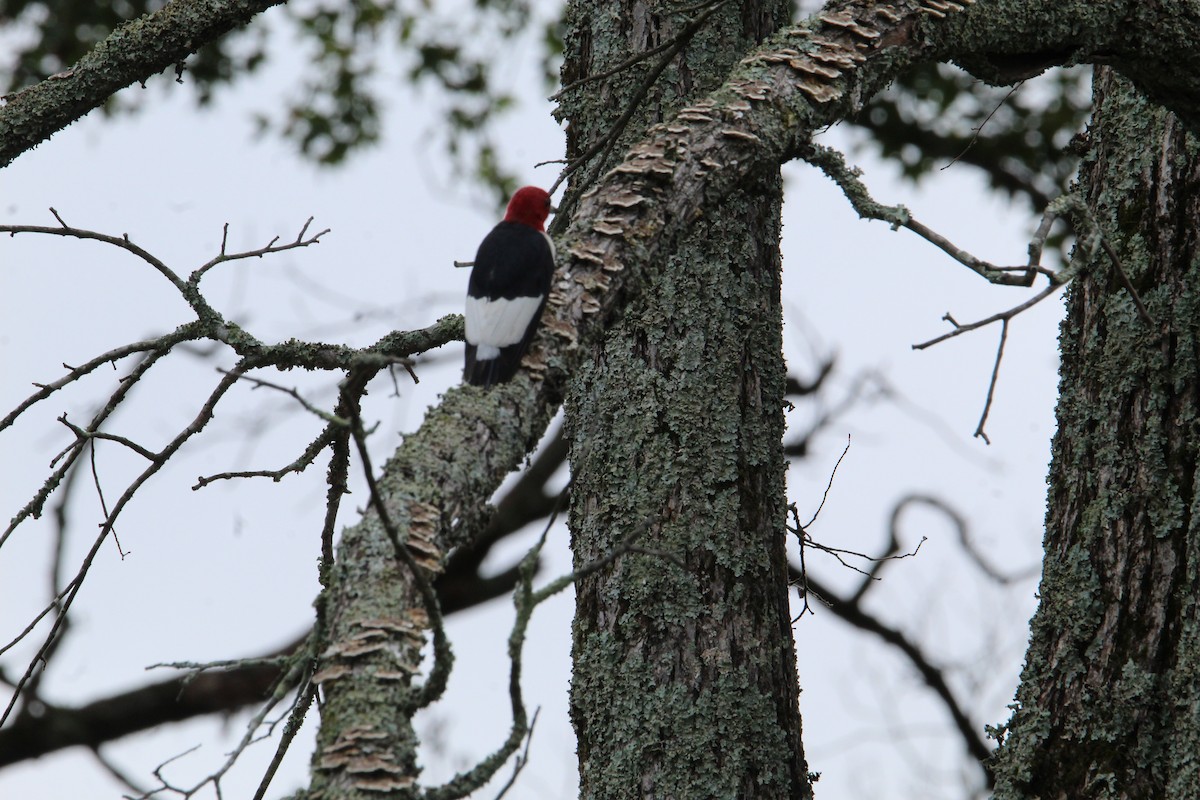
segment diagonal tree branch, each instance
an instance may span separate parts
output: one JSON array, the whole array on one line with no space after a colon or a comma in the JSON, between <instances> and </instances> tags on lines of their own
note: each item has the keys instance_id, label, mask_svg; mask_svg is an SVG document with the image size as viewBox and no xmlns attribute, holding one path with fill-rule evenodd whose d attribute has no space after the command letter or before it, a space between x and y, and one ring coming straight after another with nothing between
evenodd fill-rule
<instances>
[{"instance_id":1,"label":"diagonal tree branch","mask_svg":"<svg viewBox=\"0 0 1200 800\"><path fill-rule=\"evenodd\" d=\"M38 716L26 713L17 717L12 724L0 732L0 766L5 766L72 746L96 747L119 738L160 724L212 713L225 713L263 700L282 671L278 664L257 663L231 670L207 672L194 676L183 676L147 685L75 708L64 708L46 705ZM304 639L279 651L287 654Z\"/></svg>"},{"instance_id":2,"label":"diagonal tree branch","mask_svg":"<svg viewBox=\"0 0 1200 800\"><path fill-rule=\"evenodd\" d=\"M191 54L230 31L243 26L261 12L287 0L173 0L158 11L129 22L116 30L71 68L6 97L0 104L0 168L102 104L120 89L139 83L174 65L179 65Z\"/></svg>"}]
</instances>

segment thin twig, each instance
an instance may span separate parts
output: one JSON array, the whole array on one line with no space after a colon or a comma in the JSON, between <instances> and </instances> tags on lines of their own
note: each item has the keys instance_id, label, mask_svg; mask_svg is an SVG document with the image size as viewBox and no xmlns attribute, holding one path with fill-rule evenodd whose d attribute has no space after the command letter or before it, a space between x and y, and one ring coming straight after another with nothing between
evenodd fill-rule
<instances>
[{"instance_id":1,"label":"thin twig","mask_svg":"<svg viewBox=\"0 0 1200 800\"><path fill-rule=\"evenodd\" d=\"M847 164L843 155L835 149L813 144L800 157L820 169L840 187L854 209L861 217L886 222L895 230L903 226L937 247L956 261L993 284L1030 287L1039 273L1052 283L1056 282L1058 275L1033 261L1023 266L1001 267L981 259L958 247L946 238L915 219L904 206L886 206L874 200L864 183L860 180L861 170Z\"/></svg>"},{"instance_id":2,"label":"thin twig","mask_svg":"<svg viewBox=\"0 0 1200 800\"><path fill-rule=\"evenodd\" d=\"M998 347L989 383L985 404L974 436L982 439L986 444L990 445L990 440L984 430L993 401L1008 331L1009 319L1003 319L1001 325L1001 329Z\"/></svg>"},{"instance_id":3,"label":"thin twig","mask_svg":"<svg viewBox=\"0 0 1200 800\"><path fill-rule=\"evenodd\" d=\"M800 526L801 530L805 530L815 522L824 506L829 496L836 473L846 455L847 455L851 445L851 438L849 434L847 436L847 443L831 471L820 504L806 525Z\"/></svg>"},{"instance_id":4,"label":"thin twig","mask_svg":"<svg viewBox=\"0 0 1200 800\"><path fill-rule=\"evenodd\" d=\"M224 224L221 246L218 255L192 272L188 279L188 285L194 287L198 285L200 280L209 270L222 263L251 258L260 258L266 255L319 244L321 237L329 233L331 229L325 229L306 238L306 234L314 218L310 216L303 225L295 240L282 244L277 244L279 237L275 237L265 246L257 249L235 253L226 253L226 247L228 232L228 223Z\"/></svg>"},{"instance_id":5,"label":"thin twig","mask_svg":"<svg viewBox=\"0 0 1200 800\"><path fill-rule=\"evenodd\" d=\"M973 133L967 144L960 153L939 169L941 171L948 169L960 160L974 145L978 139L982 130L992 118L1004 105L1014 93L1024 85L1025 81L1023 80L1013 86L997 104L978 126L973 129Z\"/></svg>"},{"instance_id":6,"label":"thin twig","mask_svg":"<svg viewBox=\"0 0 1200 800\"><path fill-rule=\"evenodd\" d=\"M878 563L915 557L927 539L923 536L911 551L901 553L889 552L879 556L871 556L866 553L825 545L815 540L805 531L803 538L803 545L826 553L832 556L843 566L863 575L869 580L879 580L869 572L848 562L845 557L852 557L874 563Z\"/></svg>"},{"instance_id":7,"label":"thin twig","mask_svg":"<svg viewBox=\"0 0 1200 800\"><path fill-rule=\"evenodd\" d=\"M94 485L96 489L101 511L106 520L109 516L109 511L103 490L96 461L96 449L93 444L89 447L90 465ZM119 556L123 560L127 554L121 545L114 525L111 531Z\"/></svg>"},{"instance_id":8,"label":"thin twig","mask_svg":"<svg viewBox=\"0 0 1200 800\"><path fill-rule=\"evenodd\" d=\"M317 696L318 685L310 681L306 685L302 693L298 694L285 726L283 735L254 795L252 800L262 800L284 757L300 728L309 709Z\"/></svg>"},{"instance_id":9,"label":"thin twig","mask_svg":"<svg viewBox=\"0 0 1200 800\"><path fill-rule=\"evenodd\" d=\"M30 407L70 384L89 374L104 364L113 363L132 354L168 350L179 343L205 338L201 323L193 322L182 326L175 331L158 338L131 343L108 351L75 368L68 368L68 374L57 381L47 384L33 384L40 389L24 400L0 421L0 432L10 426L25 411ZM128 376L121 379L123 383L129 380Z\"/></svg>"},{"instance_id":10,"label":"thin twig","mask_svg":"<svg viewBox=\"0 0 1200 800\"><path fill-rule=\"evenodd\" d=\"M1052 284L1024 302L1007 310L977 321L965 324L959 324L947 313L943 318L955 327L949 332L924 342L912 345L913 350L922 350L947 340L1000 321L1008 321L1048 297L1060 288L1062 284Z\"/></svg>"},{"instance_id":11,"label":"thin twig","mask_svg":"<svg viewBox=\"0 0 1200 800\"><path fill-rule=\"evenodd\" d=\"M315 461L316 457L334 441L340 426L331 423L322 430L321 434L308 445L303 453L294 461L276 470L256 470L225 472L206 476L199 476L196 484L192 486L192 490L198 490L216 481L242 478L265 477L270 478L275 482L280 482L282 478L289 474L303 472Z\"/></svg>"},{"instance_id":12,"label":"thin twig","mask_svg":"<svg viewBox=\"0 0 1200 800\"><path fill-rule=\"evenodd\" d=\"M515 760L512 774L497 794L494 800L501 800L513 786L517 778L529 761L529 752L535 727L540 711L540 707L534 711L529 723L525 738L525 746L523 751Z\"/></svg>"},{"instance_id":13,"label":"thin twig","mask_svg":"<svg viewBox=\"0 0 1200 800\"><path fill-rule=\"evenodd\" d=\"M0 225L0 233L7 233L13 235L20 233L30 233L59 236L84 240L93 240L105 243L129 252L148 264L165 278L183 295L185 299L202 318L201 309L212 311L205 300L160 259L134 243L125 235L118 237L89 230L76 228L66 224L56 210L50 209L60 226L52 227L25 225Z\"/></svg>"},{"instance_id":14,"label":"thin twig","mask_svg":"<svg viewBox=\"0 0 1200 800\"><path fill-rule=\"evenodd\" d=\"M317 407L308 401L294 388L285 387L263 379L248 375L243 373L238 375L239 379L260 388L269 388L283 393L293 398L306 410L333 426L345 427L350 425L350 421L336 416ZM225 375L232 375L230 371L217 367L216 371Z\"/></svg>"},{"instance_id":15,"label":"thin twig","mask_svg":"<svg viewBox=\"0 0 1200 800\"><path fill-rule=\"evenodd\" d=\"M56 419L75 434L77 438L76 444L99 439L114 442L124 446L148 460L152 461L156 458L157 454L125 437L94 430L86 430L69 421L65 413ZM57 458L51 462L51 466L56 462Z\"/></svg>"},{"instance_id":16,"label":"thin twig","mask_svg":"<svg viewBox=\"0 0 1200 800\"><path fill-rule=\"evenodd\" d=\"M302 669L301 687L289 712L288 719L279 743L254 795L253 800L262 800L284 757L304 721L308 711L316 697L319 686L312 679L323 643L320 631L316 627L309 638L303 656L297 651L295 664Z\"/></svg>"}]
</instances>

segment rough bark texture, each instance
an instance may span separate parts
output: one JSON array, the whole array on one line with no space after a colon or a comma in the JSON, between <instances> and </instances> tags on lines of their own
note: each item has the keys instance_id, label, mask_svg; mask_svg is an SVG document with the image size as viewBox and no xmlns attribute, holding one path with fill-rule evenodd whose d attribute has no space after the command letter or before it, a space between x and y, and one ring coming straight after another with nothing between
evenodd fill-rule
<instances>
[{"instance_id":1,"label":"rough bark texture","mask_svg":"<svg viewBox=\"0 0 1200 800\"><path fill-rule=\"evenodd\" d=\"M1102 251L1071 287L1061 338L1062 359L1058 424L1051 469L1041 598L1015 712L998 759L998 798L1120 798L1194 800L1200 796L1200 528L1196 470L1200 450L1200 146L1175 117L1154 106L1124 80L1102 68L1096 77L1096 111L1082 177L1086 200L1154 321L1142 320L1108 256Z\"/></svg>"},{"instance_id":2,"label":"rough bark texture","mask_svg":"<svg viewBox=\"0 0 1200 800\"><path fill-rule=\"evenodd\" d=\"M577 568L602 557L631 536L643 547L672 554L680 563L632 552L577 584L572 701L583 798L794 798L811 793L801 746L797 679L787 597L782 449L784 373L781 352L779 221L781 186L776 167L749 176L732 197L706 215L584 362L566 405L574 477L571 520ZM630 136L698 93L714 88L732 64L780 21L781 4L746 3L720 12L654 87ZM642 3L576 2L569 10L571 57L563 82L598 72L670 38L682 25L680 18L651 14ZM644 68L566 102L575 153L607 131L654 58Z\"/></svg>"},{"instance_id":3,"label":"rough bark texture","mask_svg":"<svg viewBox=\"0 0 1200 800\"><path fill-rule=\"evenodd\" d=\"M141 82L170 67L182 68L184 60L206 44L244 25L261 12L287 0L173 0L156 12L131 21L116 30L72 67L35 85L9 95L0 101L0 168L98 106L122 88Z\"/></svg>"},{"instance_id":4,"label":"rough bark texture","mask_svg":"<svg viewBox=\"0 0 1200 800\"><path fill-rule=\"evenodd\" d=\"M328 597L322 600L327 611L329 645L321 654L320 672L314 677L324 697L309 796L333 799L413 796L419 770L412 721L417 688L409 680L421 667L421 651L429 621L411 572L398 559L378 514L370 508L360 522L343 532ZM525 381L489 391L467 386L448 393L385 465L378 480L379 493L398 532L428 579L441 571L445 551L463 543L484 528L479 498L488 496L502 478L536 442L545 429L553 408L540 393L530 392ZM498 437L479 409L490 403L495 405L495 426L506 434ZM464 495L448 488L468 485L475 487Z\"/></svg>"},{"instance_id":5,"label":"rough bark texture","mask_svg":"<svg viewBox=\"0 0 1200 800\"><path fill-rule=\"evenodd\" d=\"M663 120L684 96L720 89L648 135L622 165L596 183L560 244L560 273L526 372L491 393L452 389L383 469L380 487L400 534L435 573L447 552L478 537L484 500L536 442L569 384L572 388L578 558L585 563L632 535L683 560L683 570L660 558L630 553L582 586L575 697L587 796L772 797L807 793L793 685L778 682L792 664L783 596L779 441L783 379L778 357L778 266L771 236L778 223L776 166L806 146L812 132L860 110L865 99L915 60L957 58L1000 80L1056 62L1107 58L1196 129L1200 125L1196 3L1094 3L1034 1L879 3L837 2L810 24L791 27L746 59L739 57L767 29L767 16L726 3L679 64L652 90L642 122ZM1196 604L1198 560L1191 522L1197 306L1182 265L1195 259L1195 163L1162 145L1183 135L1145 110L1109 103L1105 112L1121 133L1096 151L1093 195L1102 225L1114 239L1155 319L1154 330L1141 329L1103 258L1076 291L1064 345L1068 354L1045 598L1008 758L1009 784L1038 787L1059 764L1092 764L1060 775L1078 785L1164 781L1179 797L1196 796ZM405 792L417 777L408 675L418 670L423 618L407 571L398 566L376 515L368 512L343 538L327 608L330 638L317 677L325 698L312 787L326 800ZM25 151L123 86L162 69L272 3L187 1L117 31L74 69L0 104L0 165ZM592 17L574 5L576 71L593 73L669 36L682 20L597 0ZM591 86L570 101L592 103L592 115L572 114L576 143L598 136L647 67L614 75L607 94ZM1112 149L1139 134L1159 149L1132 157ZM1088 700L1109 703L1110 714L1088 709ZM605 329L623 315L623 328L605 339ZM1073 742L1084 760L1066 761Z\"/></svg>"}]
</instances>

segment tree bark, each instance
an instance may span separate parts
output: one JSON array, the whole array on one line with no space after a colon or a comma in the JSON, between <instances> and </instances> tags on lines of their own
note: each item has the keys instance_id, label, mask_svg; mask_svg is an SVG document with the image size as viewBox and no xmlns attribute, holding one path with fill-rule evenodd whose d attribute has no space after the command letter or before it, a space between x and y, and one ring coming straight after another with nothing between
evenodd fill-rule
<instances>
[{"instance_id":1,"label":"tree bark","mask_svg":"<svg viewBox=\"0 0 1200 800\"><path fill-rule=\"evenodd\" d=\"M801 750L783 576L778 270L778 165L807 146L813 132L858 111L867 97L917 60L957 58L981 74L1005 81L1057 62L1103 59L1114 63L1194 130L1200 127L1197 19L1187 4L1002 2L835 2L813 22L782 31L764 48L738 59L778 18L728 3L652 92L625 142L699 92L713 93L686 113L650 130L620 167L593 184L560 243L560 273L527 373L492 393L452 389L383 469L380 490L400 538L422 554L429 576L442 568L443 554L477 540L485 499L539 438L565 390L571 390L577 560L585 565L628 540L675 557L631 552L581 584L574 696L585 796L804 796L809 789ZM1196 797L1198 540L1191 528L1196 437L1196 150L1179 125L1107 77L1087 186L1094 210L1155 320L1149 325L1132 311L1110 260L1100 256L1071 295L1072 315L1064 329L1064 387L1051 498L1044 597L1010 739L1002 757L1009 796L1109 791L1109 796ZM326 605L329 637L317 676L325 698L312 787L326 797L368 797L413 786L418 772L410 721L424 625L411 572L400 566L377 513L370 512L344 536ZM183 2L116 32L76 67L0 104L0 165L33 146L127 84L160 70L272 3L215 3ZM634 4L597 3L589 20L579 0L569 52L578 74L595 73L671 35L682 22ZM595 139L648 72L645 64L616 74L571 123L574 143ZM259 348L225 330L211 337L241 351Z\"/></svg>"},{"instance_id":2,"label":"tree bark","mask_svg":"<svg viewBox=\"0 0 1200 800\"><path fill-rule=\"evenodd\" d=\"M1200 451L1200 259L1200 147L1175 116L1160 109L1109 69L1098 69L1095 84L1096 111L1081 179L1088 205L1152 320L1140 315L1112 257L1102 247L1070 288L1061 338L1062 359L1058 419L1050 477L1041 598L1013 718L998 757L998 798L1110 798L1192 800L1200 796L1200 525L1196 469Z\"/></svg>"},{"instance_id":3,"label":"tree bark","mask_svg":"<svg viewBox=\"0 0 1200 800\"><path fill-rule=\"evenodd\" d=\"M630 541L666 556L633 551L577 583L571 713L577 734L582 798L806 797L811 794L802 750L795 656L790 627L786 565L784 462L782 453L784 370L781 354L779 227L781 184L777 167L750 174L728 201L709 211L585 359L566 401L573 477L571 520L576 568L582 568ZM723 10L665 71L626 137L641 138L641 129L716 86L740 56L780 22L787 7L770 2ZM602 72L677 35L684 22L650 12L642 3L578 2L568 9L570 50L563 83ZM571 122L570 156L607 132L656 58L639 71L608 82L598 91L570 95L564 105Z\"/></svg>"},{"instance_id":4,"label":"tree bark","mask_svg":"<svg viewBox=\"0 0 1200 800\"><path fill-rule=\"evenodd\" d=\"M119 90L175 66L181 70L186 58L230 31L243 27L258 14L287 0L174 0L157 11L122 25L72 67L41 82L0 99L0 168L22 153L36 146L56 132L104 103Z\"/></svg>"}]
</instances>

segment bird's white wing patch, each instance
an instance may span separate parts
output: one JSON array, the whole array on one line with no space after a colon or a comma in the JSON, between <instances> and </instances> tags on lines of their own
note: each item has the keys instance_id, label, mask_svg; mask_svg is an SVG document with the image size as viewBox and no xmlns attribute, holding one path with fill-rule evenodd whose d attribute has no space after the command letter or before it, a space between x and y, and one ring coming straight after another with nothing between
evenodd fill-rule
<instances>
[{"instance_id":1,"label":"bird's white wing patch","mask_svg":"<svg viewBox=\"0 0 1200 800\"><path fill-rule=\"evenodd\" d=\"M465 319L465 337L467 342L478 347L477 358L484 360L498 356L498 348L513 345L521 341L529 324L542 300L541 296L491 300L471 297L467 297Z\"/></svg>"}]
</instances>

